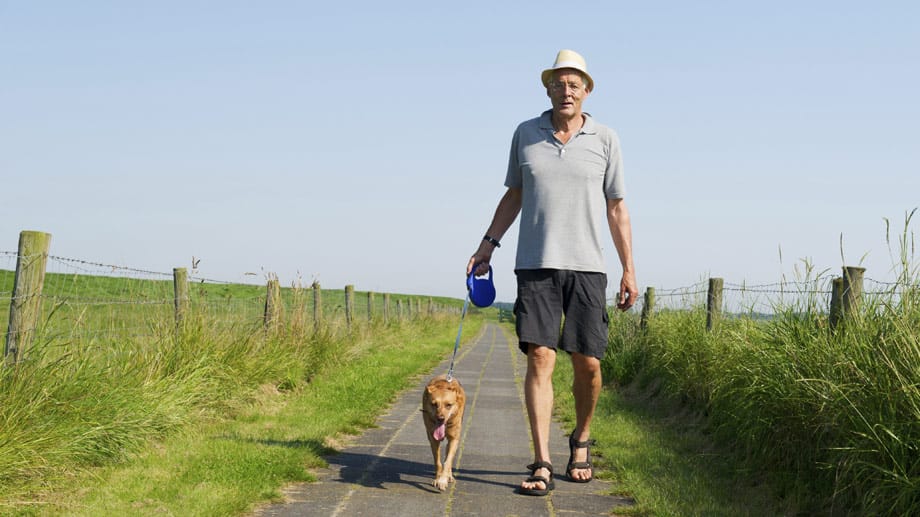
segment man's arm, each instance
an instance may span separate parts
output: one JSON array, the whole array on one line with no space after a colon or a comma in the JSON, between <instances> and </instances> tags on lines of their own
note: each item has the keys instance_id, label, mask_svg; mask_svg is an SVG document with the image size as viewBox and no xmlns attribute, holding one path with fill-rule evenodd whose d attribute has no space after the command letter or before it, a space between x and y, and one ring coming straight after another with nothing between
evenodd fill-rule
<instances>
[{"instance_id":1,"label":"man's arm","mask_svg":"<svg viewBox=\"0 0 920 517\"><path fill-rule=\"evenodd\" d=\"M629 309L638 298L638 291L633 260L632 249L631 225L627 207L624 199L607 199L607 218L610 231L623 271L620 283L617 301L617 308L624 311Z\"/></svg>"},{"instance_id":2,"label":"man's arm","mask_svg":"<svg viewBox=\"0 0 920 517\"><path fill-rule=\"evenodd\" d=\"M509 188L499 202L491 223L486 234L496 240L500 240L519 214L522 203L522 190L518 188ZM483 239L477 250L468 262L467 275L471 272L474 265L478 264L476 275L482 275L488 273L488 265L495 246Z\"/></svg>"}]
</instances>

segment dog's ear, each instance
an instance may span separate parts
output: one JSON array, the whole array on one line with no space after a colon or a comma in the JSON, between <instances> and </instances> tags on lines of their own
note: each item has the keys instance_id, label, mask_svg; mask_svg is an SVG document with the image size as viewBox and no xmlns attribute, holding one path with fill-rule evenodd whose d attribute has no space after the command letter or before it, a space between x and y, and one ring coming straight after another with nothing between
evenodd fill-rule
<instances>
[{"instance_id":1,"label":"dog's ear","mask_svg":"<svg viewBox=\"0 0 920 517\"><path fill-rule=\"evenodd\" d=\"M426 389L429 394L434 393L434 392L436 389L436 387L435 386L430 384L431 385L426 386Z\"/></svg>"}]
</instances>

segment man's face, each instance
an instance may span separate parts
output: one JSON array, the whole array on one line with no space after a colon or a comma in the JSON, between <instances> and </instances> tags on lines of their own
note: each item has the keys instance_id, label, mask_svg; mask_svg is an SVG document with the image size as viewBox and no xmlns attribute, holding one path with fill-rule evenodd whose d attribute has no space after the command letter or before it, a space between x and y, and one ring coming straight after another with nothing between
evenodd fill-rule
<instances>
[{"instance_id":1,"label":"man's face","mask_svg":"<svg viewBox=\"0 0 920 517\"><path fill-rule=\"evenodd\" d=\"M589 94L582 77L579 73L573 70L562 69L554 72L554 75L547 88L547 94L550 98L554 112L564 116L574 116L580 114L582 110L582 102Z\"/></svg>"}]
</instances>

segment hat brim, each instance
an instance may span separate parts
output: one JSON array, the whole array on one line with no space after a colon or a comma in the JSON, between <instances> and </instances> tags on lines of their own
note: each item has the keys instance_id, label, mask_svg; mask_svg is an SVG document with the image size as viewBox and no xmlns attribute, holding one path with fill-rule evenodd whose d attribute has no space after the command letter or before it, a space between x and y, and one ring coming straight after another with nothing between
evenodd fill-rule
<instances>
[{"instance_id":1,"label":"hat brim","mask_svg":"<svg viewBox=\"0 0 920 517\"><path fill-rule=\"evenodd\" d=\"M552 68L544 70L541 75L543 85L548 88L554 72L561 69L571 69L577 71L585 77L588 91L593 91L594 87L594 83L592 77L575 62L562 62Z\"/></svg>"}]
</instances>

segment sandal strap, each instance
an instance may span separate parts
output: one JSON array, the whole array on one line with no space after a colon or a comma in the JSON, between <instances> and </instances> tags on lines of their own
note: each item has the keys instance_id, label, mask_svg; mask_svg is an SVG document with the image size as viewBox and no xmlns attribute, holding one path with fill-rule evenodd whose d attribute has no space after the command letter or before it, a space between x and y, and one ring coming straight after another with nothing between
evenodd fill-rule
<instances>
[{"instance_id":1,"label":"sandal strap","mask_svg":"<svg viewBox=\"0 0 920 517\"><path fill-rule=\"evenodd\" d=\"M550 476L554 475L553 474L553 468L552 464L546 461L539 461L531 464L526 467L533 474L537 469L544 468L550 471Z\"/></svg>"},{"instance_id":2,"label":"sandal strap","mask_svg":"<svg viewBox=\"0 0 920 517\"><path fill-rule=\"evenodd\" d=\"M574 439L574 429L569 438L570 454L569 461L566 467L566 474L571 477L571 472L574 470L591 470L591 477L583 480L575 480L578 482L587 482L593 479L593 466L591 462L591 454L590 447L596 444L595 439L590 439L583 441L578 441ZM575 449L587 448L587 452L586 461L580 462L573 461L574 459Z\"/></svg>"},{"instance_id":3,"label":"sandal strap","mask_svg":"<svg viewBox=\"0 0 920 517\"><path fill-rule=\"evenodd\" d=\"M585 441L577 442L571 434L569 440L569 444L571 448L587 448L596 444L596 440L592 439L589 439Z\"/></svg>"}]
</instances>

